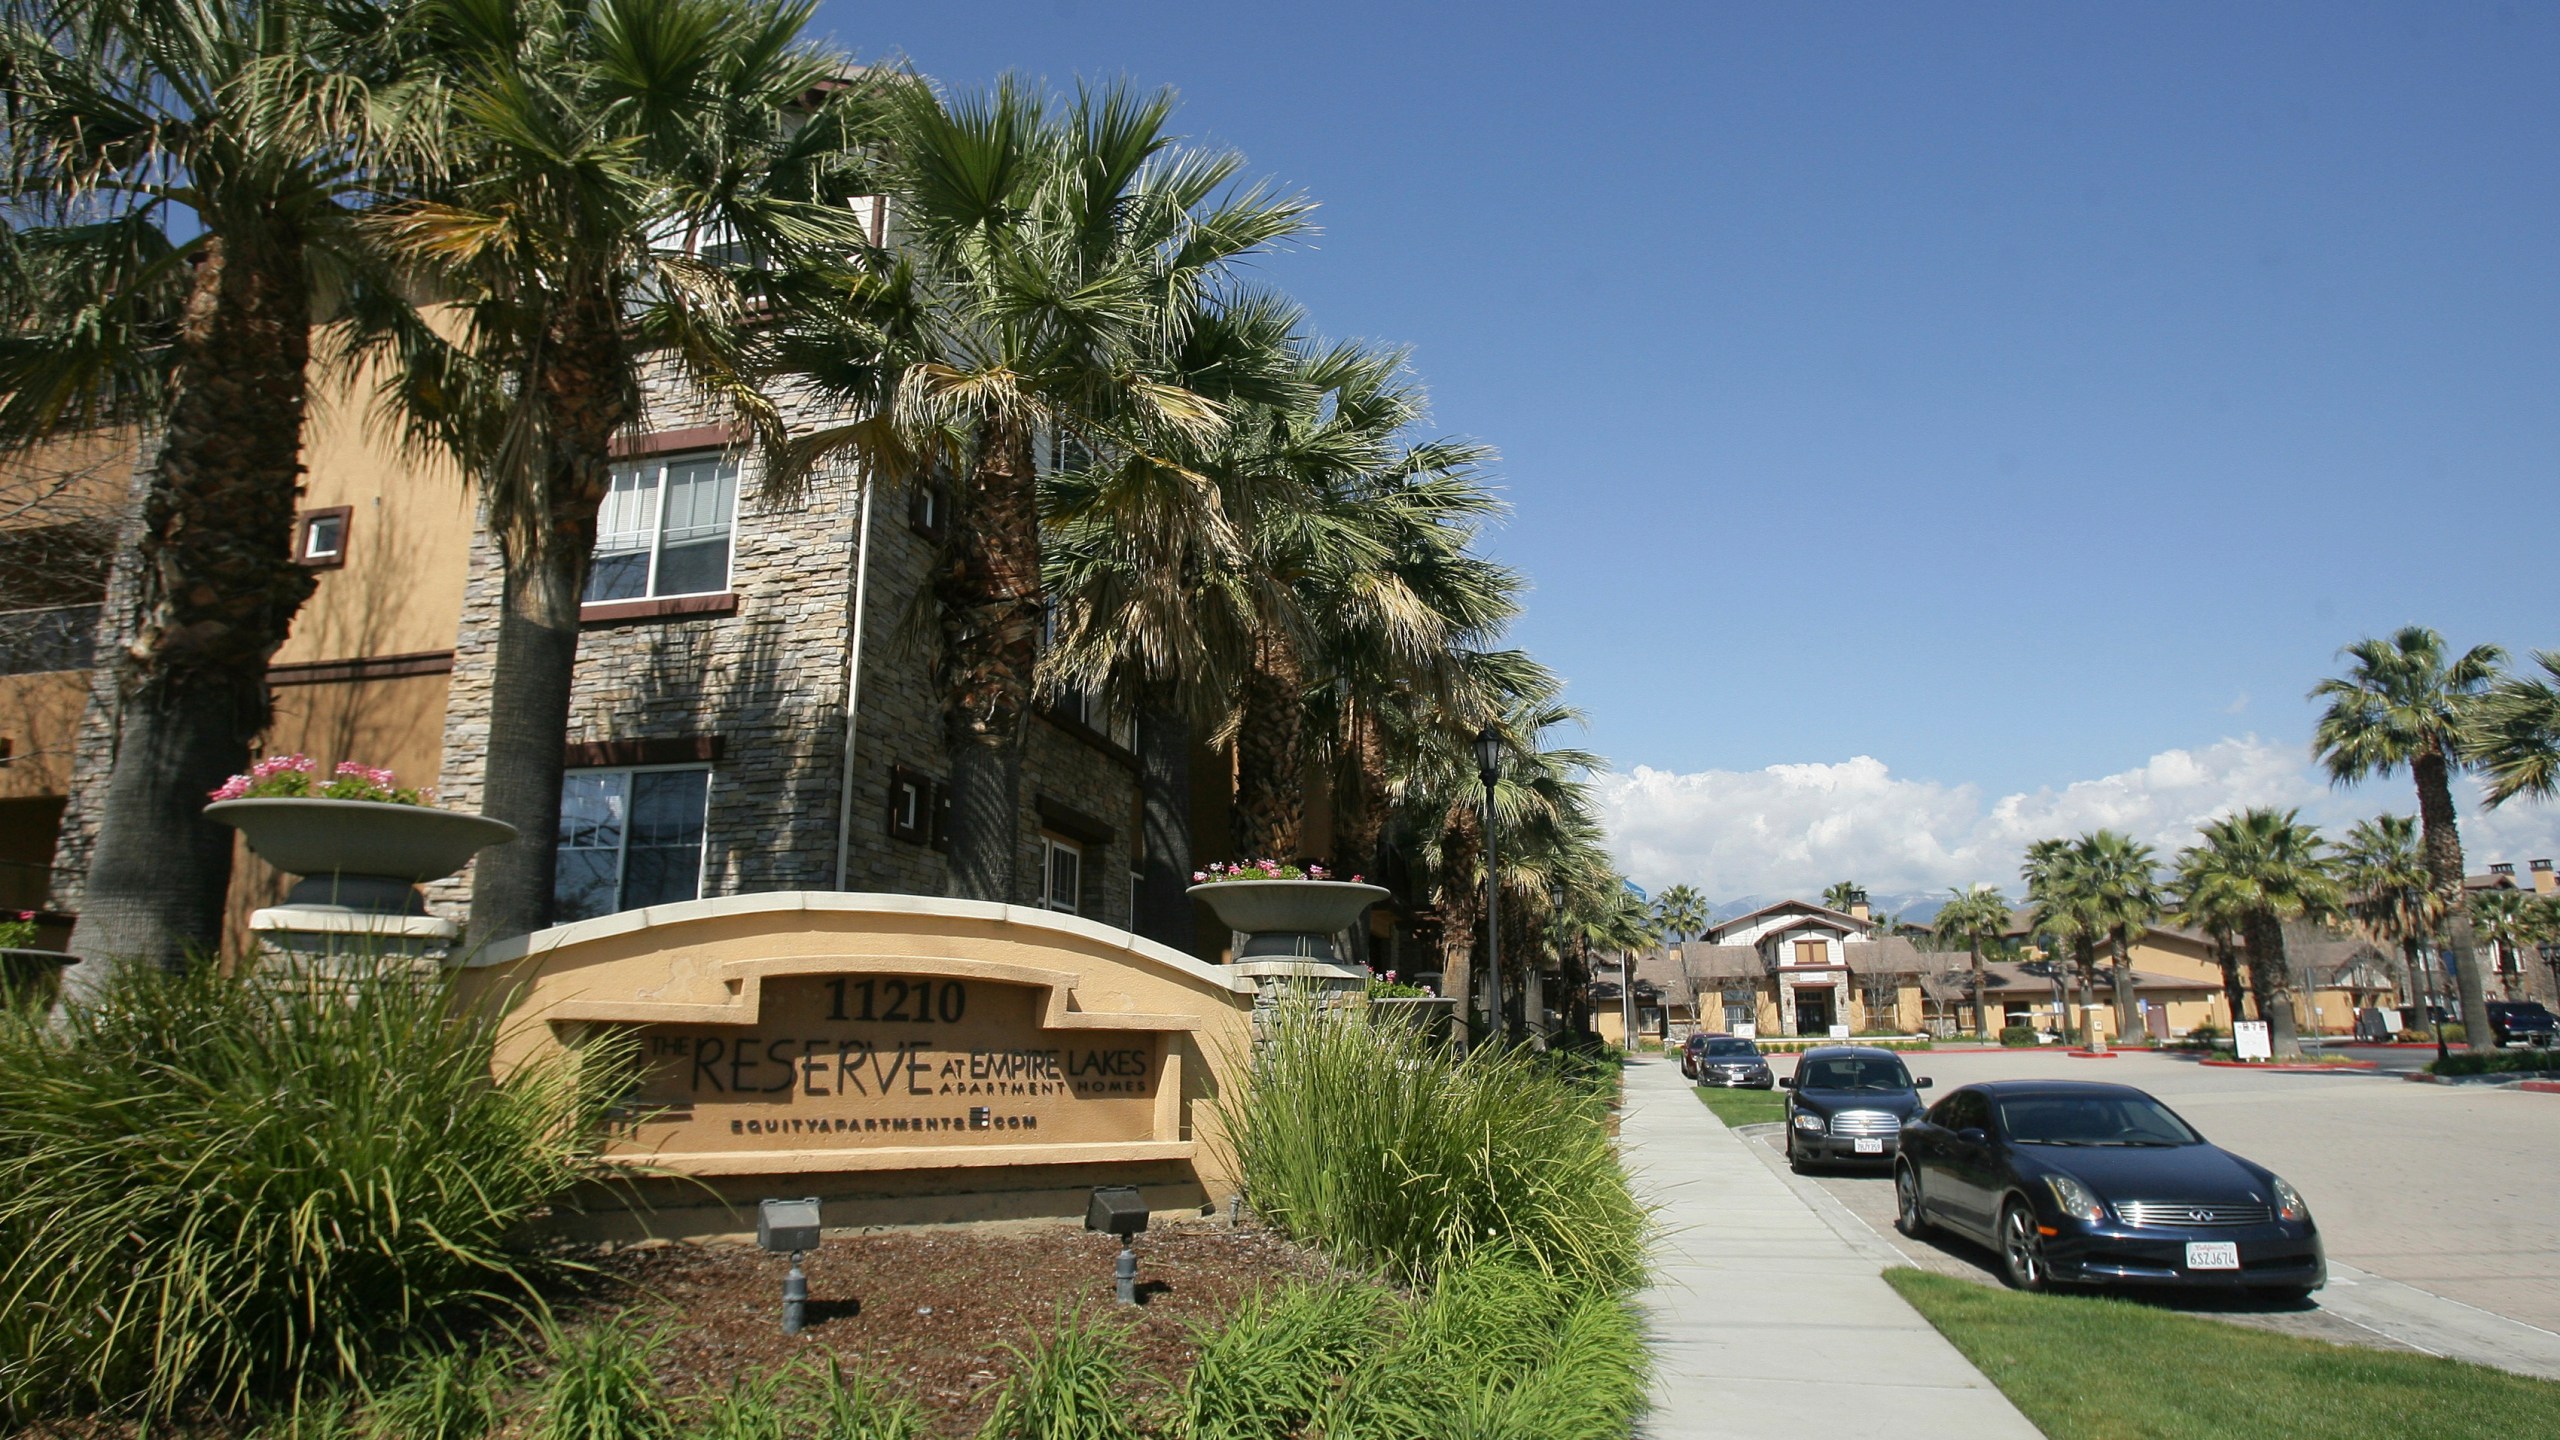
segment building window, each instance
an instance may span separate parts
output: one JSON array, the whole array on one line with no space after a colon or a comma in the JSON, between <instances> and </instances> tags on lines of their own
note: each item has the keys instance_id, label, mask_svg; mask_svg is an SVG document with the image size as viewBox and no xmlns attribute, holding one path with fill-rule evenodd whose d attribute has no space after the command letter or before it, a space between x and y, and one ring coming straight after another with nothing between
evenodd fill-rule
<instances>
[{"instance_id":1,"label":"building window","mask_svg":"<svg viewBox=\"0 0 2560 1440\"><path fill-rule=\"evenodd\" d=\"M1082 848L1076 844L1044 834L1041 838L1043 861L1043 887L1041 902L1048 909L1070 914L1080 913Z\"/></svg>"},{"instance_id":2,"label":"building window","mask_svg":"<svg viewBox=\"0 0 2560 1440\"><path fill-rule=\"evenodd\" d=\"M1822 965L1827 957L1827 948L1825 942L1818 940L1799 940L1794 943L1794 963L1800 965Z\"/></svg>"},{"instance_id":3,"label":"building window","mask_svg":"<svg viewBox=\"0 0 2560 1440\"><path fill-rule=\"evenodd\" d=\"M598 533L585 601L598 602L718 593L728 589L738 468L715 455L663 459L653 457L615 466L599 517Z\"/></svg>"},{"instance_id":4,"label":"building window","mask_svg":"<svg viewBox=\"0 0 2560 1440\"><path fill-rule=\"evenodd\" d=\"M946 784L908 766L892 766L888 794L888 831L894 838L946 851L950 800Z\"/></svg>"},{"instance_id":5,"label":"building window","mask_svg":"<svg viewBox=\"0 0 2560 1440\"><path fill-rule=\"evenodd\" d=\"M944 537L950 496L937 472L916 477L909 489L909 525L916 533L930 540L939 541Z\"/></svg>"},{"instance_id":6,"label":"building window","mask_svg":"<svg viewBox=\"0 0 2560 1440\"><path fill-rule=\"evenodd\" d=\"M314 569L337 568L344 566L352 511L351 507L332 507L300 513L296 520L294 556L298 563Z\"/></svg>"},{"instance_id":7,"label":"building window","mask_svg":"<svg viewBox=\"0 0 2560 1440\"><path fill-rule=\"evenodd\" d=\"M705 767L569 771L564 777L558 839L554 918L561 923L699 897L702 873L709 770Z\"/></svg>"}]
</instances>

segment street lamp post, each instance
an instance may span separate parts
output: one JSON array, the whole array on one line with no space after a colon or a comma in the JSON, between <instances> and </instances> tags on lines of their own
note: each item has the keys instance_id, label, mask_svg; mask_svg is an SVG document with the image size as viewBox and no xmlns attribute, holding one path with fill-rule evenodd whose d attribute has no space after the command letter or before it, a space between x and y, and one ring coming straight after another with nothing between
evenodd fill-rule
<instances>
[{"instance_id":1,"label":"street lamp post","mask_svg":"<svg viewBox=\"0 0 2560 1440\"><path fill-rule=\"evenodd\" d=\"M1489 724L1475 736L1472 746L1484 792L1484 845L1487 876L1486 908L1488 977L1490 984L1491 1028L1508 1038L1507 1011L1504 1001L1504 980L1500 960L1499 874L1496 829L1496 790L1504 742L1494 727Z\"/></svg>"}]
</instances>

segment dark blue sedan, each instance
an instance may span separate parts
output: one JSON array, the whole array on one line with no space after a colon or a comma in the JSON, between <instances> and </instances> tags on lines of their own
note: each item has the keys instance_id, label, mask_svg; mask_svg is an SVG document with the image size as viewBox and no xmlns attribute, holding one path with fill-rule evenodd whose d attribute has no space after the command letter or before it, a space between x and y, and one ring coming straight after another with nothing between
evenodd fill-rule
<instances>
[{"instance_id":1,"label":"dark blue sedan","mask_svg":"<svg viewBox=\"0 0 2560 1440\"><path fill-rule=\"evenodd\" d=\"M1945 1096L1904 1128L1895 1168L1898 1227L1915 1238L1940 1225L1994 1248L2012 1286L2035 1292L2061 1285L2125 1284L2245 1289L2296 1302L2326 1283L2325 1257L2317 1228L2301 1195L2278 1175L2212 1144L2155 1098L2133 1087L2090 1082L2006 1081L1967 1086Z\"/></svg>"}]
</instances>

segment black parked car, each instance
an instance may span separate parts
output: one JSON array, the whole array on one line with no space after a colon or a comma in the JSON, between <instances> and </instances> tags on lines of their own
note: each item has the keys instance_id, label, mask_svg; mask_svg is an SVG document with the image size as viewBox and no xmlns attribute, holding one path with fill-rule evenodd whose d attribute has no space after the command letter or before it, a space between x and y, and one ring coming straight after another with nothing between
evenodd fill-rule
<instances>
[{"instance_id":1,"label":"black parked car","mask_svg":"<svg viewBox=\"0 0 2560 1440\"><path fill-rule=\"evenodd\" d=\"M1790 1093L1786 1107L1787 1157L1798 1171L1815 1162L1838 1160L1891 1161L1897 1152L1904 1121L1920 1114L1924 1105L1916 1091L1933 1083L1925 1078L1913 1080L1899 1055L1881 1048L1827 1045L1803 1052L1794 1074L1780 1082Z\"/></svg>"},{"instance_id":2,"label":"black parked car","mask_svg":"<svg viewBox=\"0 0 2560 1440\"><path fill-rule=\"evenodd\" d=\"M2497 1045L2524 1044L2549 1049L2553 1043L2556 1022L2553 1013L2539 1002L2511 1002L2491 1001L2487 1006L2493 1036Z\"/></svg>"},{"instance_id":3,"label":"black parked car","mask_svg":"<svg viewBox=\"0 0 2560 1440\"><path fill-rule=\"evenodd\" d=\"M1752 1040L1728 1035L1692 1034L1684 1046L1681 1063L1684 1074L1700 1085L1770 1089L1774 1083L1772 1071Z\"/></svg>"},{"instance_id":4,"label":"black parked car","mask_svg":"<svg viewBox=\"0 0 2560 1440\"><path fill-rule=\"evenodd\" d=\"M2013 1286L2040 1291L2058 1284L2135 1284L2249 1289L2296 1302L2325 1283L2325 1255L2302 1195L2271 1171L2213 1145L2155 1098L2133 1087L2093 1082L2008 1081L1973 1085L1951 1092L1905 1129L1895 1172L1899 1229L1915 1237L1940 1224L1995 1248Z\"/></svg>"}]
</instances>

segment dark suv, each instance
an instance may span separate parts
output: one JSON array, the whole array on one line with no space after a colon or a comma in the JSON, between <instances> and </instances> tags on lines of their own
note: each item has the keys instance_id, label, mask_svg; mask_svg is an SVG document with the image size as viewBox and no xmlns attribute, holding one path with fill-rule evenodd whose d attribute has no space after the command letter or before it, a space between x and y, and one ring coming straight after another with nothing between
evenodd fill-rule
<instances>
[{"instance_id":1,"label":"dark suv","mask_svg":"<svg viewBox=\"0 0 2560 1440\"><path fill-rule=\"evenodd\" d=\"M2549 1049L2554 1041L2555 1024L2560 1024L2552 1012L2539 1002L2512 1002L2493 1001L2486 1004L2494 1040L2497 1045L2525 1044Z\"/></svg>"},{"instance_id":2,"label":"dark suv","mask_svg":"<svg viewBox=\"0 0 2560 1440\"><path fill-rule=\"evenodd\" d=\"M1779 1083L1790 1092L1786 1107L1787 1156L1798 1171L1817 1161L1848 1160L1890 1163L1897 1154L1902 1126L1925 1109L1917 1091L1932 1085L1928 1078L1913 1079L1898 1054L1875 1047L1827 1046L1805 1051L1792 1075Z\"/></svg>"},{"instance_id":3,"label":"dark suv","mask_svg":"<svg viewBox=\"0 0 2560 1440\"><path fill-rule=\"evenodd\" d=\"M1721 1034L1693 1034L1685 1044L1681 1061L1684 1074L1700 1085L1769 1089L1775 1081L1766 1060L1751 1039Z\"/></svg>"}]
</instances>

